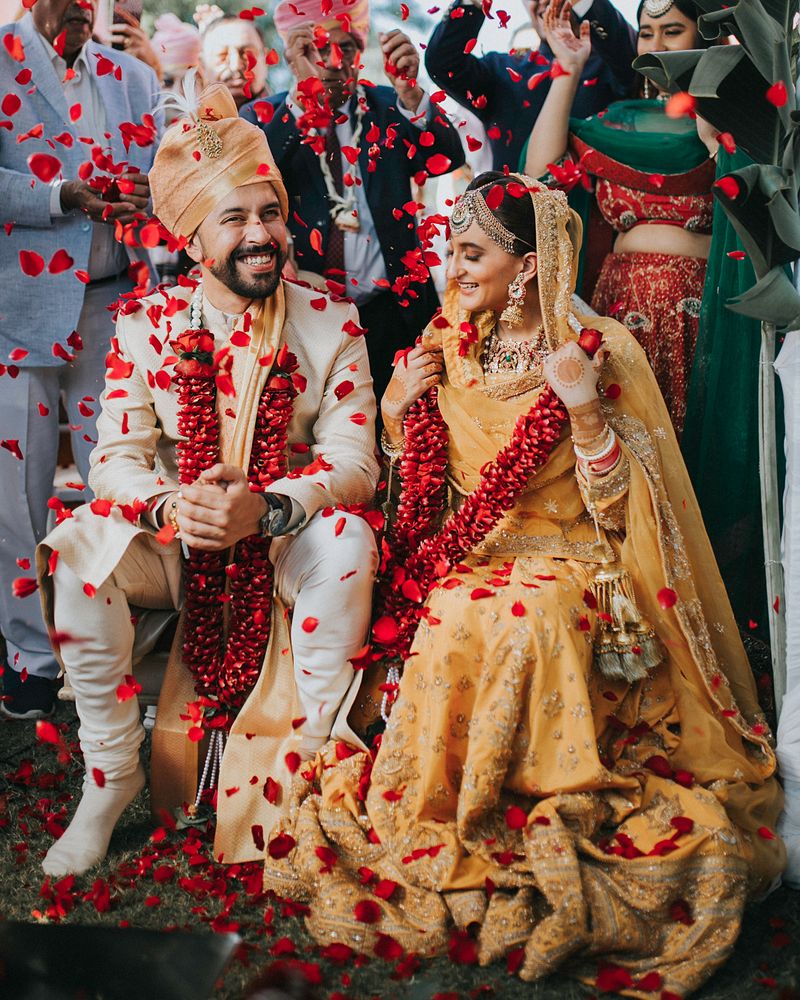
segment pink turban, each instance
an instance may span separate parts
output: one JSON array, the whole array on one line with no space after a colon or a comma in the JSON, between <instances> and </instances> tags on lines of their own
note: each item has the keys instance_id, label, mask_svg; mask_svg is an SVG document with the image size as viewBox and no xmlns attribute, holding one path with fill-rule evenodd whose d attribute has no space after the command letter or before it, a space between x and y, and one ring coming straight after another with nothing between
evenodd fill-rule
<instances>
[{"instance_id":1,"label":"pink turban","mask_svg":"<svg viewBox=\"0 0 800 1000\"><path fill-rule=\"evenodd\" d=\"M369 31L369 0L282 0L275 8L274 17L274 24L284 44L293 30L306 24L319 25L328 28L338 26L352 35L364 47Z\"/></svg>"},{"instance_id":2,"label":"pink turban","mask_svg":"<svg viewBox=\"0 0 800 1000\"><path fill-rule=\"evenodd\" d=\"M166 71L183 71L196 65L199 59L201 43L198 28L181 21L174 13L164 13L155 21L156 31L150 41L160 62Z\"/></svg>"}]
</instances>

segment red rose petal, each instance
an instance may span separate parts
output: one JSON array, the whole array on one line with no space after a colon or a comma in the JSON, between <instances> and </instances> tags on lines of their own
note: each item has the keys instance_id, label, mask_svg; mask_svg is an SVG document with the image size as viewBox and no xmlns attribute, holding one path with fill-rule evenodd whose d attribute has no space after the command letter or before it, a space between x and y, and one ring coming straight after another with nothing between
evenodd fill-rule
<instances>
[{"instance_id":1,"label":"red rose petal","mask_svg":"<svg viewBox=\"0 0 800 1000\"><path fill-rule=\"evenodd\" d=\"M302 621L301 626L302 630L307 633L313 633L316 629L319 623L319 619L309 616Z\"/></svg>"},{"instance_id":2,"label":"red rose petal","mask_svg":"<svg viewBox=\"0 0 800 1000\"><path fill-rule=\"evenodd\" d=\"M435 176L445 173L450 169L452 162L448 157L441 153L437 153L426 159L426 168L431 175Z\"/></svg>"},{"instance_id":3,"label":"red rose petal","mask_svg":"<svg viewBox=\"0 0 800 1000\"><path fill-rule=\"evenodd\" d=\"M678 118L686 116L694 111L696 104L696 98L685 92L679 92L671 96L668 100L665 109L666 115L671 118Z\"/></svg>"},{"instance_id":4,"label":"red rose petal","mask_svg":"<svg viewBox=\"0 0 800 1000\"><path fill-rule=\"evenodd\" d=\"M516 805L512 805L507 808L505 815L505 822L509 829L524 829L527 825L528 821L528 817L525 811L520 807Z\"/></svg>"},{"instance_id":5,"label":"red rose petal","mask_svg":"<svg viewBox=\"0 0 800 1000\"><path fill-rule=\"evenodd\" d=\"M38 179L44 183L48 183L60 173L62 169L62 162L56 157L46 153L34 153L29 156L27 160L28 166L30 170Z\"/></svg>"},{"instance_id":6,"label":"red rose petal","mask_svg":"<svg viewBox=\"0 0 800 1000\"><path fill-rule=\"evenodd\" d=\"M788 98L787 89L783 81L779 80L768 88L765 96L768 102L778 108L783 107L786 103Z\"/></svg>"},{"instance_id":7,"label":"red rose petal","mask_svg":"<svg viewBox=\"0 0 800 1000\"><path fill-rule=\"evenodd\" d=\"M373 900L360 900L354 907L353 912L355 919L362 923L371 924L378 922L382 916L382 911L378 903Z\"/></svg>"},{"instance_id":8,"label":"red rose petal","mask_svg":"<svg viewBox=\"0 0 800 1000\"><path fill-rule=\"evenodd\" d=\"M92 769L92 776L95 783L98 788L103 788L105 784L105 775L103 771L96 767Z\"/></svg>"},{"instance_id":9,"label":"red rose petal","mask_svg":"<svg viewBox=\"0 0 800 1000\"><path fill-rule=\"evenodd\" d=\"M676 604L678 597L675 591L668 587L664 587L659 590L656 596L659 604L663 609L667 610L671 608Z\"/></svg>"},{"instance_id":10,"label":"red rose petal","mask_svg":"<svg viewBox=\"0 0 800 1000\"><path fill-rule=\"evenodd\" d=\"M31 277L35 277L41 274L44 269L45 263L43 257L34 251L26 250L20 250L19 255L20 267L24 274Z\"/></svg>"},{"instance_id":11,"label":"red rose petal","mask_svg":"<svg viewBox=\"0 0 800 1000\"><path fill-rule=\"evenodd\" d=\"M296 846L296 842L293 837L286 833L281 833L273 837L268 846L268 854L274 859L278 860L286 857Z\"/></svg>"}]
</instances>

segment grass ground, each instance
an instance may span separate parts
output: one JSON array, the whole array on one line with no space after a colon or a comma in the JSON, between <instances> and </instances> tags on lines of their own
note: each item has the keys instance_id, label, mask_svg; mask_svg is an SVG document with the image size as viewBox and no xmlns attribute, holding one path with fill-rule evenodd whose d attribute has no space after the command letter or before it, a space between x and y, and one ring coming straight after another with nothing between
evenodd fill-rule
<instances>
[{"instance_id":1,"label":"grass ground","mask_svg":"<svg viewBox=\"0 0 800 1000\"><path fill-rule=\"evenodd\" d=\"M154 829L146 793L129 809L116 831L106 863L88 875L51 884L44 877L39 864L58 827L65 826L79 791L82 767L76 744L76 722L73 707L61 704L56 719L72 756L59 762L57 746L37 742L33 723L0 723L0 919L140 927L161 930L174 929L236 931L244 940L213 995L221 1000L237 1000L245 995L248 982L269 962L282 961L297 964L317 983L316 995L323 1000L467 1000L492 997L507 1000L580 1000L591 995L586 989L561 976L530 985L507 973L504 962L485 968L452 964L448 959L387 962L374 956L352 956L346 959L322 952L305 931L301 914L293 903L262 895L260 865L219 867L210 858L210 840L204 831ZM800 894L782 889L750 908L734 956L697 995L697 1000L800 1000Z\"/></svg>"}]
</instances>

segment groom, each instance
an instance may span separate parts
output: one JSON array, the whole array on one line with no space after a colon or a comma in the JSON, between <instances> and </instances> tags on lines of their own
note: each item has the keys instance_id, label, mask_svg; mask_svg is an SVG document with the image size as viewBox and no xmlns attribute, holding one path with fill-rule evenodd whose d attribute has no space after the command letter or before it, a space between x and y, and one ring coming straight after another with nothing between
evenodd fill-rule
<instances>
[{"instance_id":1,"label":"groom","mask_svg":"<svg viewBox=\"0 0 800 1000\"><path fill-rule=\"evenodd\" d=\"M97 501L64 520L39 547L38 564L46 616L60 642L59 653L74 691L87 772L81 801L69 828L48 852L42 867L51 876L83 872L105 856L114 825L146 781L138 754L143 735L136 697L119 699L118 691L130 673L137 609L179 608L183 600L181 571L186 552L225 553L224 563L233 563L232 548L240 539L269 538L275 595L294 610L290 657L273 656L271 669L289 671L288 684L299 708L294 712L290 698L279 707L279 728L296 733L299 758L311 757L328 738L339 708L356 683L350 662L366 636L377 553L371 529L361 517L332 508L371 500L379 472L373 451L375 404L366 352L355 308L280 279L286 257L288 198L262 130L242 120L225 88L217 84L199 96L197 114L167 131L149 176L155 209L164 226L188 241L187 251L199 266L201 281L192 293L184 286L158 291L121 313L112 347L90 478ZM178 403L175 341L194 328L210 332L217 361L219 461L180 489L176 451L180 423L196 418L197 397ZM248 483L249 455L262 453L270 440L256 431L262 387L288 352L296 357L295 397L280 458L288 454L289 469L257 493ZM186 446L189 456L204 447L195 425ZM184 578L201 596L206 580ZM235 557L240 571L248 566L240 548ZM243 800L251 773L240 774ZM184 634L192 638L188 614Z\"/></svg>"}]
</instances>

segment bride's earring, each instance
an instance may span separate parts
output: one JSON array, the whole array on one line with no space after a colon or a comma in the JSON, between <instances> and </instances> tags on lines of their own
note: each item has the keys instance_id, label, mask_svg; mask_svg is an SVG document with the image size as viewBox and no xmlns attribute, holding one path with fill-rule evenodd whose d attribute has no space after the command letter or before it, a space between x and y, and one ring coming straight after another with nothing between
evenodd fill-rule
<instances>
[{"instance_id":1,"label":"bride's earring","mask_svg":"<svg viewBox=\"0 0 800 1000\"><path fill-rule=\"evenodd\" d=\"M526 291L524 275L521 271L508 286L508 302L500 317L500 321L504 323L511 328L519 327L523 321L523 314L522 307L525 299Z\"/></svg>"},{"instance_id":2,"label":"bride's earring","mask_svg":"<svg viewBox=\"0 0 800 1000\"><path fill-rule=\"evenodd\" d=\"M650 79L645 77L643 87L643 98L647 100L651 100L655 98L658 92L656 87Z\"/></svg>"}]
</instances>

